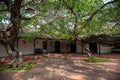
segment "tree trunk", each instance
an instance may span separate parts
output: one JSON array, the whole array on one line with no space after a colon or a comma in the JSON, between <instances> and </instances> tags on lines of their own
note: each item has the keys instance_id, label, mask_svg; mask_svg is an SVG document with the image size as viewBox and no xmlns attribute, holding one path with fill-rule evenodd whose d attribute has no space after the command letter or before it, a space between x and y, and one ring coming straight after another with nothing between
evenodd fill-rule
<instances>
[{"instance_id":1,"label":"tree trunk","mask_svg":"<svg viewBox=\"0 0 120 80\"><path fill-rule=\"evenodd\" d=\"M7 53L8 54L11 61L14 67L20 67L22 63L22 61L21 54L22 56L21 51L20 53L18 49L17 51L16 44L16 43L19 31L21 20L20 11L22 0L5 0L1 1L4 2L4 3L7 7L8 12L10 12L10 21L12 25L7 29L6 28L6 32L7 32L11 33L9 35L5 35L5 38L3 39L6 39L7 43L4 45L6 49ZM13 51L17 52L16 53L16 56L13 55Z\"/></svg>"},{"instance_id":2,"label":"tree trunk","mask_svg":"<svg viewBox=\"0 0 120 80\"><path fill-rule=\"evenodd\" d=\"M5 50L6 48L7 53L9 56L10 61L13 67L17 67L17 61L14 55L13 56L13 51L11 50L10 45L5 45Z\"/></svg>"},{"instance_id":3,"label":"tree trunk","mask_svg":"<svg viewBox=\"0 0 120 80\"><path fill-rule=\"evenodd\" d=\"M89 47L88 49L85 45L85 40L79 37L75 37L77 38L75 39L79 41L81 46L82 46L82 55L83 53L83 49L84 49L89 57L94 57L92 53L89 49Z\"/></svg>"},{"instance_id":4,"label":"tree trunk","mask_svg":"<svg viewBox=\"0 0 120 80\"><path fill-rule=\"evenodd\" d=\"M67 51L67 53L66 51L64 58L65 56L64 60L67 60L67 58L69 46L67 45L66 47Z\"/></svg>"},{"instance_id":5,"label":"tree trunk","mask_svg":"<svg viewBox=\"0 0 120 80\"><path fill-rule=\"evenodd\" d=\"M16 44L14 43L16 43L19 31L21 20L20 13L20 9L22 0L14 0L14 4L10 3L12 4L12 7L10 11L11 15L11 22L13 25L12 26L13 30L11 30L11 35L14 35L12 40L10 41L10 45L12 49L12 51L15 51L16 53L16 58L17 62L16 60L17 66L17 67L21 67L22 63L22 53L20 52L19 51L16 47Z\"/></svg>"},{"instance_id":6,"label":"tree trunk","mask_svg":"<svg viewBox=\"0 0 120 80\"><path fill-rule=\"evenodd\" d=\"M91 51L88 49L90 48L88 48L84 45L83 44L84 49L88 55L89 57L93 57L93 55Z\"/></svg>"}]
</instances>

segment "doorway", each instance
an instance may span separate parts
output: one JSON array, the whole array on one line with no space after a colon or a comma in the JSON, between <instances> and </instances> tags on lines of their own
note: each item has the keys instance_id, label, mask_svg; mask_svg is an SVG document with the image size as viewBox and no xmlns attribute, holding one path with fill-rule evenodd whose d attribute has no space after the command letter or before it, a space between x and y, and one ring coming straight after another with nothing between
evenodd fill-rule
<instances>
[{"instance_id":1,"label":"doorway","mask_svg":"<svg viewBox=\"0 0 120 80\"><path fill-rule=\"evenodd\" d=\"M55 52L60 52L60 41L55 41Z\"/></svg>"},{"instance_id":2,"label":"doorway","mask_svg":"<svg viewBox=\"0 0 120 80\"><path fill-rule=\"evenodd\" d=\"M72 53L76 53L76 44L71 44L70 49L71 54Z\"/></svg>"},{"instance_id":3,"label":"doorway","mask_svg":"<svg viewBox=\"0 0 120 80\"><path fill-rule=\"evenodd\" d=\"M93 53L97 53L97 43L90 43L89 46L90 51Z\"/></svg>"}]
</instances>

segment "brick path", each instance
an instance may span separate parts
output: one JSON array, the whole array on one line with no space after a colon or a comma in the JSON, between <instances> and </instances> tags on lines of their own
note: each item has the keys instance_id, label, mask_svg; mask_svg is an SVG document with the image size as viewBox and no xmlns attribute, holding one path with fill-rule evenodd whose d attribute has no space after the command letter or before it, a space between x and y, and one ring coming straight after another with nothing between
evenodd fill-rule
<instances>
[{"instance_id":1,"label":"brick path","mask_svg":"<svg viewBox=\"0 0 120 80\"><path fill-rule=\"evenodd\" d=\"M63 59L65 58L61 56L59 57L46 57L38 59L30 60L28 61L32 62L31 61L35 63L34 67L31 70L27 71L18 71L4 72L0 72L0 80L120 80L120 59L109 59L109 61L108 62L100 63L90 63L84 62L82 57L68 57L68 59L66 60ZM37 57L39 57L38 55Z\"/></svg>"}]
</instances>

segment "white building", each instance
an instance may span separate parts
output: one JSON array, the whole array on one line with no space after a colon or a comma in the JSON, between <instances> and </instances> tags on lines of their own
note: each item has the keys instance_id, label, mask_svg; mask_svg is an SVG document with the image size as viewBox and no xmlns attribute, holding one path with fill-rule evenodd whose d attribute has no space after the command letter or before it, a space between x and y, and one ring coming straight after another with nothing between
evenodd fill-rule
<instances>
[{"instance_id":1,"label":"white building","mask_svg":"<svg viewBox=\"0 0 120 80\"><path fill-rule=\"evenodd\" d=\"M48 40L41 39L37 39L33 41L23 40L25 39L19 39L18 42L18 48L23 54L24 55L33 54L48 53L62 53L66 52L75 53L83 53L85 52L82 46L77 43L79 42L77 42L74 44L73 44L67 48L66 43L67 45L67 41L65 40L60 40L58 41L50 39ZM99 54L107 53L111 53L111 49L114 47L105 46L95 43L89 43L91 44L86 44L86 48L87 47L92 51L90 52L98 54L101 53ZM0 45L0 57L4 57L8 56L5 49L3 45Z\"/></svg>"}]
</instances>

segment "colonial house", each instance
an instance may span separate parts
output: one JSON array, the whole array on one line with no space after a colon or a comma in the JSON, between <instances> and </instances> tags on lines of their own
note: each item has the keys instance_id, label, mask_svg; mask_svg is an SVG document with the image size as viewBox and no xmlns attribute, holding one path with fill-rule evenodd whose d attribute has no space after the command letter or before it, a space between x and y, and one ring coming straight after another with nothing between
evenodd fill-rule
<instances>
[{"instance_id":1,"label":"colonial house","mask_svg":"<svg viewBox=\"0 0 120 80\"><path fill-rule=\"evenodd\" d=\"M49 40L41 39L36 39L32 41L27 40L23 39L19 39L17 42L17 46L19 50L23 53L23 55L35 54L48 53L66 53L64 52L76 53L80 54L85 52L82 46L78 44L78 41L77 41L73 44L68 47L68 48L66 47L67 41L68 40L61 40L47 39ZM88 43L90 44L86 44L86 48L87 46L91 51L93 53L98 54L111 53L111 50L115 47L113 46L106 46L96 43ZM0 57L4 57L8 56L6 52L4 47L2 46L4 45L0 45Z\"/></svg>"}]
</instances>

